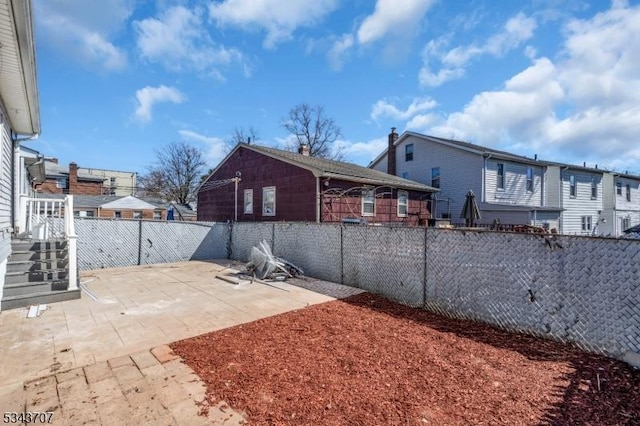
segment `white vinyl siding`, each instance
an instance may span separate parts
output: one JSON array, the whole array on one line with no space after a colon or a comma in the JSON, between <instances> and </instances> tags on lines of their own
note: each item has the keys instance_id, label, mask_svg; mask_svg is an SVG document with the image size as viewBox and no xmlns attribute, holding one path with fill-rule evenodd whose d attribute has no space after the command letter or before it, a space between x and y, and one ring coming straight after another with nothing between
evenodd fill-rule
<instances>
[{"instance_id":1,"label":"white vinyl siding","mask_svg":"<svg viewBox=\"0 0 640 426\"><path fill-rule=\"evenodd\" d=\"M487 167L485 175L486 183L486 202L500 204L511 204L529 206L542 206L543 194L543 178L544 170L542 167L507 161L487 160ZM500 178L499 177L499 164L502 164L504 176L503 177L503 188L499 189Z\"/></svg>"},{"instance_id":2,"label":"white vinyl siding","mask_svg":"<svg viewBox=\"0 0 640 426\"><path fill-rule=\"evenodd\" d=\"M602 193L602 173L591 173L587 171L570 169L562 171L562 206L564 210L562 213L562 232L566 234L575 234L579 235L590 234L594 227L598 224L602 216L603 205L601 193ZM583 230L583 217L587 216L591 217L591 230ZM592 198L592 177L596 180L597 191L596 192L597 198ZM575 184L575 196L571 196L571 186L572 177ZM600 228L597 233L601 233Z\"/></svg>"},{"instance_id":3,"label":"white vinyl siding","mask_svg":"<svg viewBox=\"0 0 640 426\"><path fill-rule=\"evenodd\" d=\"M13 146L10 134L10 130L7 122L5 122L5 114L1 104L0 106L0 203L0 263L4 262L11 250L11 232L12 228L11 219L11 212L12 206L11 193L12 179L11 174L12 166L12 152ZM4 284L2 280L0 284Z\"/></svg>"},{"instance_id":4,"label":"white vinyl siding","mask_svg":"<svg viewBox=\"0 0 640 426\"><path fill-rule=\"evenodd\" d=\"M433 196L438 198L433 216L439 218L450 209L453 221L461 223L459 215L464 203L466 193L471 190L478 195L478 202L482 191L482 176L483 160L481 155L431 141L429 139L419 138L411 135L407 137L396 147L398 156L403 154L407 144L413 144L413 161L407 162L397 161L397 176L407 175L412 180L431 186L432 182L432 168L438 167L440 171L440 190ZM373 167L377 170L387 172L387 157L386 155ZM450 199L450 206L446 200Z\"/></svg>"}]
</instances>

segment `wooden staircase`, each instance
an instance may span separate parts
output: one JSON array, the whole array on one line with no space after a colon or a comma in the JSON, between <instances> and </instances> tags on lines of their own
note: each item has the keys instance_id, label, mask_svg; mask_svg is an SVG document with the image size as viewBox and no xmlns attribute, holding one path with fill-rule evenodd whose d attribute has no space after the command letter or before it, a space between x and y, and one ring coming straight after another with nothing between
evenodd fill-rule
<instances>
[{"instance_id":1,"label":"wooden staircase","mask_svg":"<svg viewBox=\"0 0 640 426\"><path fill-rule=\"evenodd\" d=\"M80 289L68 290L69 278L69 254L67 248L67 241L62 239L42 241L29 239L13 238L12 243L12 254L8 261L2 298L0 308L2 310L19 308L32 305L50 303L81 298Z\"/></svg>"}]
</instances>

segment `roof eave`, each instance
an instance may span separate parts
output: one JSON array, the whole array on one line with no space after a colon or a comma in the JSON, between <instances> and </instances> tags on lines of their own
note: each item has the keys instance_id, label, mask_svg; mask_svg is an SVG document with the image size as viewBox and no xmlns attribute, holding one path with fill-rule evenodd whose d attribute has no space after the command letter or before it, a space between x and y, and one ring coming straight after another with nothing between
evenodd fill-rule
<instances>
[{"instance_id":1,"label":"roof eave","mask_svg":"<svg viewBox=\"0 0 640 426\"><path fill-rule=\"evenodd\" d=\"M2 96L11 124L11 128L15 133L28 136L35 136L41 134L40 112L37 79L37 75L34 33L33 35L31 0L6 0L11 22L7 23L11 28L17 43L17 48L16 52L19 70L8 76L20 82L21 88L25 95L17 99L12 96ZM28 123L19 125L16 116L21 111L26 111L29 115ZM11 71L4 70L3 73L9 74Z\"/></svg>"}]
</instances>

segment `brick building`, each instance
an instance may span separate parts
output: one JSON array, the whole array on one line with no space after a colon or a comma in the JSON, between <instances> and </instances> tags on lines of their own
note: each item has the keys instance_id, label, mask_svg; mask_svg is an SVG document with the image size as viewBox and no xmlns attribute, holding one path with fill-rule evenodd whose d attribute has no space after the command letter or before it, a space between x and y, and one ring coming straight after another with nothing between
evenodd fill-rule
<instances>
[{"instance_id":1,"label":"brick building","mask_svg":"<svg viewBox=\"0 0 640 426\"><path fill-rule=\"evenodd\" d=\"M296 153L241 143L234 148L200 187L198 193L198 220L209 221L295 221L328 222L357 221L372 223L400 223L410 225L425 224L430 217L428 202L435 189L429 186L356 165L309 156L306 150Z\"/></svg>"},{"instance_id":2,"label":"brick building","mask_svg":"<svg viewBox=\"0 0 640 426\"><path fill-rule=\"evenodd\" d=\"M114 171L90 168L81 168L74 162L70 163L68 167L63 166L59 164L57 158L52 158L44 160L46 181L36 187L36 192L44 194L102 195L114 195L118 196L135 195L136 181L137 174L134 172Z\"/></svg>"}]
</instances>

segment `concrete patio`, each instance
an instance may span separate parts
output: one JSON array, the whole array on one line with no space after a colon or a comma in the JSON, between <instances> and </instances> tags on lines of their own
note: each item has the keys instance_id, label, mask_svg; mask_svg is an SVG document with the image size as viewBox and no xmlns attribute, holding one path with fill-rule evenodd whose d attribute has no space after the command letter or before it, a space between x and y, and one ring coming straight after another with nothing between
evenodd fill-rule
<instances>
[{"instance_id":1,"label":"concrete patio","mask_svg":"<svg viewBox=\"0 0 640 426\"><path fill-rule=\"evenodd\" d=\"M231 260L205 262L199 261L87 271L81 274L82 285L86 290L81 299L52 304L36 318L27 318L27 308L0 312L0 338L3 343L0 353L0 408L13 412L53 410L53 424L120 424L118 420L147 424L193 424L238 423L243 418L223 405L211 410L209 419L197 415L199 408L195 403L204 398L204 386L193 372L169 351L167 343L334 299L327 293L338 297L352 294L358 290L320 281L297 281L302 285L320 291L324 294L286 283L248 283L234 284L218 279L215 275L235 272Z\"/></svg>"}]
</instances>

